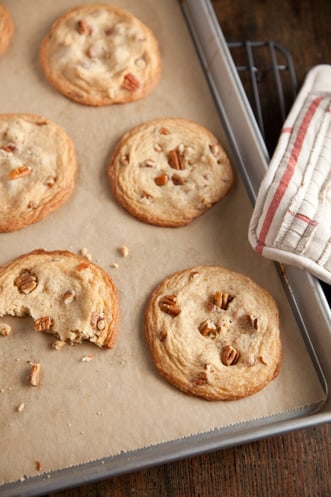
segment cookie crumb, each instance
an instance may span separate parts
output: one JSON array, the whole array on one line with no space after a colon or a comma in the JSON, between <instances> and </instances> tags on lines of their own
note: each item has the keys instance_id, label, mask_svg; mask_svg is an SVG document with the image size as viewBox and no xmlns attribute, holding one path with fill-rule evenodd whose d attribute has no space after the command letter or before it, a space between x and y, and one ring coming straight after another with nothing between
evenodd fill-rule
<instances>
[{"instance_id":1,"label":"cookie crumb","mask_svg":"<svg viewBox=\"0 0 331 497\"><path fill-rule=\"evenodd\" d=\"M26 404L22 403L17 407L17 411L20 412L22 412L24 410L25 406L25 405Z\"/></svg>"},{"instance_id":2,"label":"cookie crumb","mask_svg":"<svg viewBox=\"0 0 331 497\"><path fill-rule=\"evenodd\" d=\"M119 268L119 264L114 262L111 264L111 268L112 267L116 269Z\"/></svg>"},{"instance_id":3,"label":"cookie crumb","mask_svg":"<svg viewBox=\"0 0 331 497\"><path fill-rule=\"evenodd\" d=\"M88 355L84 355L81 360L83 362L89 362L94 359L94 356L91 354L86 354Z\"/></svg>"},{"instance_id":4,"label":"cookie crumb","mask_svg":"<svg viewBox=\"0 0 331 497\"><path fill-rule=\"evenodd\" d=\"M126 245L122 245L119 249L120 253L122 256L123 257L127 257L129 254L129 250L127 246Z\"/></svg>"},{"instance_id":5,"label":"cookie crumb","mask_svg":"<svg viewBox=\"0 0 331 497\"><path fill-rule=\"evenodd\" d=\"M88 260L91 261L92 259L92 257L90 253L89 253L87 248L84 248L80 249L80 254Z\"/></svg>"},{"instance_id":6,"label":"cookie crumb","mask_svg":"<svg viewBox=\"0 0 331 497\"><path fill-rule=\"evenodd\" d=\"M30 384L33 386L39 386L40 382L41 366L39 363L34 363L36 364L31 364L31 370L29 378Z\"/></svg>"},{"instance_id":7,"label":"cookie crumb","mask_svg":"<svg viewBox=\"0 0 331 497\"><path fill-rule=\"evenodd\" d=\"M66 342L62 340L56 340L52 345L53 348L58 351L62 349L66 344Z\"/></svg>"},{"instance_id":8,"label":"cookie crumb","mask_svg":"<svg viewBox=\"0 0 331 497\"><path fill-rule=\"evenodd\" d=\"M6 323L0 323L0 335L3 336L7 336L11 333L12 329L10 325Z\"/></svg>"}]
</instances>

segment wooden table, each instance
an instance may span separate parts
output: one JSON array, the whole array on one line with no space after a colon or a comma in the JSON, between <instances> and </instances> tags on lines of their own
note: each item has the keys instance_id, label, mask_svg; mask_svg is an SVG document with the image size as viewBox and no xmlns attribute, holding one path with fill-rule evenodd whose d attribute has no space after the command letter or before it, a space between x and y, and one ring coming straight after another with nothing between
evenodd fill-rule
<instances>
[{"instance_id":1,"label":"wooden table","mask_svg":"<svg viewBox=\"0 0 331 497\"><path fill-rule=\"evenodd\" d=\"M57 493L54 497L186 497L218 497L222 496L241 497L277 497L331 497L331 425L322 425L311 428L236 447L210 453L188 459L117 477L104 481ZM299 87L308 70L316 64L331 63L331 0L276 1L272 0L212 0L213 5L227 41L258 40L273 40L287 48L292 55ZM266 120L266 132L269 138L268 146L272 149L275 139L279 131L276 97L271 86L262 103L268 106L270 118ZM291 89L289 85L285 90L286 95L290 95Z\"/></svg>"}]
</instances>

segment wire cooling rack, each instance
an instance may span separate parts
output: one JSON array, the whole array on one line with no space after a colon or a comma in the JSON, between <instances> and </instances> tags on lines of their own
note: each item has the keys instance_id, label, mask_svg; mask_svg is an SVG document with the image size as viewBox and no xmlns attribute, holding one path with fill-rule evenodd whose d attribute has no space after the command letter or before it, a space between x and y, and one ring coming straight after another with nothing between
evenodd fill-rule
<instances>
[{"instance_id":1,"label":"wire cooling rack","mask_svg":"<svg viewBox=\"0 0 331 497\"><path fill-rule=\"evenodd\" d=\"M294 65L290 52L281 45L273 41L244 41L242 42L231 42L227 43L256 119L270 155L272 154L277 143L282 126L295 99L298 91L298 87ZM331 307L331 287L322 282L321 284L329 304ZM270 95L275 95L274 99L270 101Z\"/></svg>"},{"instance_id":2,"label":"wire cooling rack","mask_svg":"<svg viewBox=\"0 0 331 497\"><path fill-rule=\"evenodd\" d=\"M263 137L270 155L275 148L282 125L296 97L298 88L294 65L289 51L279 44L273 41L245 41L241 42L229 42L228 46L232 56L251 105ZM274 99L270 100L270 95L276 95Z\"/></svg>"}]
</instances>

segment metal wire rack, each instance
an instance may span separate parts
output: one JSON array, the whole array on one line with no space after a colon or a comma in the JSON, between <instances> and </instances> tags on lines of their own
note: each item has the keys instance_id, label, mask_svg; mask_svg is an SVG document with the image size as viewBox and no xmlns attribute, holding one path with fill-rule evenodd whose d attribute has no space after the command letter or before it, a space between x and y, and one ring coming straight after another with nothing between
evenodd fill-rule
<instances>
[{"instance_id":1,"label":"metal wire rack","mask_svg":"<svg viewBox=\"0 0 331 497\"><path fill-rule=\"evenodd\" d=\"M245 41L241 42L229 42L228 45L240 76L268 150L272 152L276 144L280 129L297 94L298 86L294 66L290 52L281 45L273 41ZM270 88L274 89L275 100L270 101Z\"/></svg>"},{"instance_id":2,"label":"metal wire rack","mask_svg":"<svg viewBox=\"0 0 331 497\"><path fill-rule=\"evenodd\" d=\"M294 65L290 52L281 45L273 41L246 41L242 42L227 42L240 76L268 150L271 155L277 142L282 126L298 92L298 87ZM321 282L322 287L331 308L331 287ZM270 103L270 88L274 89L276 100Z\"/></svg>"}]
</instances>

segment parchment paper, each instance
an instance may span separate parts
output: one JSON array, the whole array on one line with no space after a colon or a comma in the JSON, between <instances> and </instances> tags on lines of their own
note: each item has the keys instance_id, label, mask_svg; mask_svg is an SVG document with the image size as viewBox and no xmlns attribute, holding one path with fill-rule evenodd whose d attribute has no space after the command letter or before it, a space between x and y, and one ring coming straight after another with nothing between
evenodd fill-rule
<instances>
[{"instance_id":1,"label":"parchment paper","mask_svg":"<svg viewBox=\"0 0 331 497\"><path fill-rule=\"evenodd\" d=\"M160 228L143 224L121 209L113 199L108 186L106 167L115 143L125 131L144 121L164 116L178 116L193 119L206 126L221 139L228 149L219 119L177 0L151 1L118 0L112 3L131 11L152 28L159 40L163 62L162 80L151 95L139 102L102 108L90 108L73 103L55 91L44 78L38 63L38 46L53 20L68 8L78 4L75 0L9 0L5 2L14 17L16 32L11 48L0 60L0 112L29 112L45 115L63 127L71 137L76 147L79 170L75 192L66 205L43 221L14 233L0 234L0 264L35 248L79 250L86 247L96 262L109 272L118 288L121 302L121 323L118 341L113 351L104 351L90 344L64 348L60 353L51 348L53 337L33 333L31 319L2 319L13 326L13 334L0 338L0 482L7 482L191 435L316 405L325 397L273 264L254 253L247 242L247 229L252 209L237 171L235 188L223 201L189 226L177 229ZM220 264L249 275L273 294L279 305L284 356L280 376L257 395L239 401L212 403L185 395L164 381L155 371L143 335L144 307L152 290L168 273L197 264ZM40 362L42 366L41 386L34 388L26 382L30 367L27 361ZM124 243L129 249L128 257L122 258L118 249ZM82 362L82 356L93 353L93 361ZM16 409L22 402L25 408L20 412Z\"/></svg>"}]
</instances>

